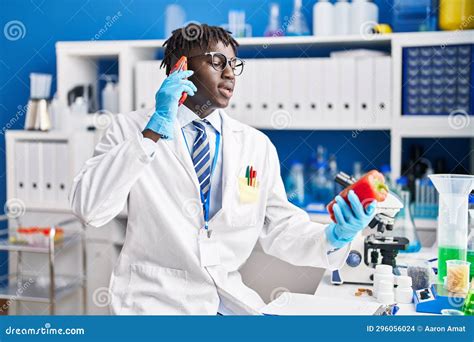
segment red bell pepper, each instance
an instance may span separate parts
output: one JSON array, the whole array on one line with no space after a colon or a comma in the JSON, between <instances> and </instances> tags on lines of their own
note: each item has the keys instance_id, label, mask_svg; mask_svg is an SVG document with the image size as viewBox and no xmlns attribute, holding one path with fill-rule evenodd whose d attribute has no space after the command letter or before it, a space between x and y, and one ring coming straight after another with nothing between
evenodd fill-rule
<instances>
[{"instance_id":1,"label":"red bell pepper","mask_svg":"<svg viewBox=\"0 0 474 342\"><path fill-rule=\"evenodd\" d=\"M183 71L188 70L187 65L187 58L186 56L182 56L173 67L170 72L171 73L172 73L177 70L179 70ZM179 102L178 106L182 105L185 101L187 97L187 93L185 92L183 92L179 100Z\"/></svg>"},{"instance_id":2,"label":"red bell pepper","mask_svg":"<svg viewBox=\"0 0 474 342\"><path fill-rule=\"evenodd\" d=\"M364 208L365 208L371 204L373 200L380 202L385 200L388 194L389 189L385 183L384 176L376 170L371 170L357 181L340 192L339 195L350 205L348 194L350 190L353 190L361 202ZM333 222L336 222L334 215L333 207L336 202L334 198L327 206L327 209Z\"/></svg>"}]
</instances>

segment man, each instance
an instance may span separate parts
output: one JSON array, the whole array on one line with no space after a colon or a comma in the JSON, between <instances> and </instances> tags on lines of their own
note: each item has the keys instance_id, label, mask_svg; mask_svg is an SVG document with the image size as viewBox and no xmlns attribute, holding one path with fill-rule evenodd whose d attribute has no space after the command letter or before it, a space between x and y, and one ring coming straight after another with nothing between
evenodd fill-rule
<instances>
[{"instance_id":1,"label":"man","mask_svg":"<svg viewBox=\"0 0 474 342\"><path fill-rule=\"evenodd\" d=\"M335 269L342 265L347 255L349 242L374 217L375 201L365 211L354 192L350 194L351 207L338 196L334 211L338 223L324 225L312 222L304 211L288 202L280 174L279 160L275 148L264 134L227 116L223 109L229 104L237 78L245 65L236 57L237 43L223 28L198 25L192 38L187 35L191 27L176 30L167 41L163 63L168 75L156 95L156 108L151 111L140 111L118 115L97 147L94 154L75 179L70 198L73 211L90 226L101 226L112 220L126 205L128 218L125 242L110 282L111 308L113 314L235 314L256 313L265 305L259 295L242 282L239 269L248 258L257 242L261 243L263 251L293 264ZM189 71L169 71L182 55L188 58ZM178 102L184 91L188 96L183 105L178 107Z\"/></svg>"}]
</instances>

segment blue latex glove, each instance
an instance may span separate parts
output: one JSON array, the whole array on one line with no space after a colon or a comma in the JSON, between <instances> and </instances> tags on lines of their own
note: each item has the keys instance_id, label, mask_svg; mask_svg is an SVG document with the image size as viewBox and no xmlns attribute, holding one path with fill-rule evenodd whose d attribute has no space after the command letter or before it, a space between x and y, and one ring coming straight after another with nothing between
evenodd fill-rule
<instances>
[{"instance_id":1,"label":"blue latex glove","mask_svg":"<svg viewBox=\"0 0 474 342\"><path fill-rule=\"evenodd\" d=\"M177 70L169 75L163 82L155 96L156 103L155 107L155 111L145 128L159 134L165 139L173 139L173 127L178 109L178 103L181 96L182 92L186 92L189 96L193 96L197 89L193 83L185 78L190 77L194 72L191 70L183 71Z\"/></svg>"},{"instance_id":2,"label":"blue latex glove","mask_svg":"<svg viewBox=\"0 0 474 342\"><path fill-rule=\"evenodd\" d=\"M331 222L326 228L326 235L329 242L335 247L339 248L350 242L355 237L358 232L366 227L375 216L376 203L375 199L365 210L358 197L353 190L349 190L348 196L350 207L341 196L335 196L336 203L333 207L334 215L337 223Z\"/></svg>"}]
</instances>

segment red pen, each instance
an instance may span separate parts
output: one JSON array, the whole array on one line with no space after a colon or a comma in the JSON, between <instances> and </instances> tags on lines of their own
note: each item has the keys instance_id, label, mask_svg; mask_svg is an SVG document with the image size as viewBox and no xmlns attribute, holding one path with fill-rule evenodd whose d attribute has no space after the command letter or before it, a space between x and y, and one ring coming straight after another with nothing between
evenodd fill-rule
<instances>
[{"instance_id":1,"label":"red pen","mask_svg":"<svg viewBox=\"0 0 474 342\"><path fill-rule=\"evenodd\" d=\"M257 183L256 185L256 180L257 172L255 169L253 172L253 186L256 187Z\"/></svg>"},{"instance_id":2,"label":"red pen","mask_svg":"<svg viewBox=\"0 0 474 342\"><path fill-rule=\"evenodd\" d=\"M253 168L254 167L250 166L249 181L249 185L252 186L252 182Z\"/></svg>"}]
</instances>

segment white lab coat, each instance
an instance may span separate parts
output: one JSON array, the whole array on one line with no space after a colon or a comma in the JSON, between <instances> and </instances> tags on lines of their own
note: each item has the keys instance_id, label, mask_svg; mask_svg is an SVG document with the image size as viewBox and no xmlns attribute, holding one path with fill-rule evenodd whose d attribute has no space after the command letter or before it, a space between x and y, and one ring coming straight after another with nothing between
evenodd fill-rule
<instances>
[{"instance_id":1,"label":"white lab coat","mask_svg":"<svg viewBox=\"0 0 474 342\"><path fill-rule=\"evenodd\" d=\"M141 133L153 111L142 110L117 116L96 148L94 155L75 178L70 197L73 212L90 226L99 227L109 222L126 206L128 218L125 242L110 280L111 310L112 314L216 314L220 302L227 310L236 314L255 313L265 304L257 293L242 282L239 268L246 262L258 240L265 252L293 264L334 269L341 267L348 253L348 246L328 255L327 251L331 249L324 234L324 225L311 222L307 213L288 202L280 173L280 165L275 147L263 133L231 118L221 109L223 161L222 182L222 208L210 220L209 226L218 242L221 265L201 267L198 248L198 231L204 224L200 199L199 185L192 162L177 121L175 125L174 140L158 140L153 158L146 154L141 141ZM258 171L259 195L255 203L240 203L238 177L244 177L247 165L252 165Z\"/></svg>"}]
</instances>

